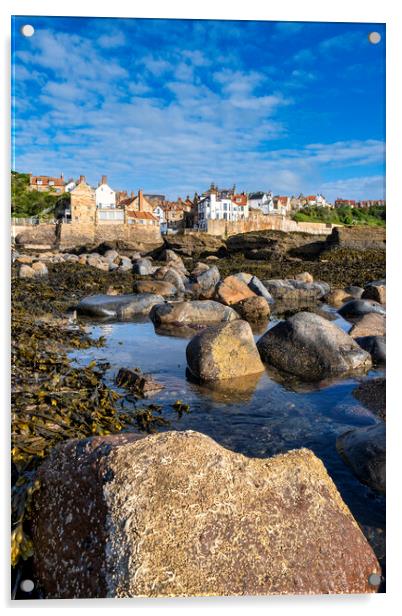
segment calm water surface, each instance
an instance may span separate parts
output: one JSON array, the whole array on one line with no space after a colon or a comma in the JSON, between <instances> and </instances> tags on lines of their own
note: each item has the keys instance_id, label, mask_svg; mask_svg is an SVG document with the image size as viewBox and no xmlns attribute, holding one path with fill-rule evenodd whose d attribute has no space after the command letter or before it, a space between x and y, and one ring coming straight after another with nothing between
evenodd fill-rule
<instances>
[{"instance_id":1,"label":"calm water surface","mask_svg":"<svg viewBox=\"0 0 402 616\"><path fill-rule=\"evenodd\" d=\"M137 401L137 408L153 402L164 406L163 416L172 422L171 429L190 429L205 433L227 448L250 456L267 457L296 448L305 447L311 449L322 460L348 506L365 531L380 558L384 549L383 536L385 525L385 499L359 482L343 462L335 448L336 437L351 428L373 424L380 421L353 397L352 392L359 380L383 374L378 370L372 370L366 377L345 379L313 386L289 380L269 369L260 375L230 383L226 386L214 389L190 382L186 377L186 365L185 350L189 339L157 334L149 319L136 322L87 322L92 337L105 336L106 347L85 349L70 354L77 364L85 365L94 359L111 363L105 374L105 382L115 388L114 379L120 367L139 367L166 387L151 399ZM178 399L189 404L191 412L179 418L171 406ZM351 325L339 317L335 322L347 332ZM133 408L133 402L122 399L122 405L128 411ZM256 340L264 333L264 328L255 334ZM271 327L277 322L274 318L267 327ZM117 388L122 395L128 392Z\"/></svg>"}]
</instances>

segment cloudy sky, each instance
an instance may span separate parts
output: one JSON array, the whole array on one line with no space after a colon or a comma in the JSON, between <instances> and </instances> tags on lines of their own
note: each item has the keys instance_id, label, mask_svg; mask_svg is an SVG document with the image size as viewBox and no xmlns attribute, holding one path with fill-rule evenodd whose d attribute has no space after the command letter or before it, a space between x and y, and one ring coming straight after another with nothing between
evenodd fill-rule
<instances>
[{"instance_id":1,"label":"cloudy sky","mask_svg":"<svg viewBox=\"0 0 402 616\"><path fill-rule=\"evenodd\" d=\"M15 17L13 31L13 168L21 172L72 177L82 174L95 186L101 174L106 174L113 188L166 194L170 198L204 191L212 181L224 187L235 184L239 190L272 190L275 194L322 193L328 198L385 198L385 30L383 25L176 20ZM28 22L34 26L35 34L30 38L23 37L19 29ZM382 41L376 46L368 41L368 33L374 30L381 33Z\"/></svg>"}]
</instances>

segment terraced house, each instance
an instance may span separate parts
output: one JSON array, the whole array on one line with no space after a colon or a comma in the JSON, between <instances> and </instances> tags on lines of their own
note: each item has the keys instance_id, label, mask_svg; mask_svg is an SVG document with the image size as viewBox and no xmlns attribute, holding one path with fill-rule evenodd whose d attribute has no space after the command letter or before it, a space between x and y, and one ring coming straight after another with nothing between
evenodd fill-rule
<instances>
[{"instance_id":1,"label":"terraced house","mask_svg":"<svg viewBox=\"0 0 402 616\"><path fill-rule=\"evenodd\" d=\"M249 203L247 193L235 193L233 189L220 189L212 183L210 189L202 195L197 207L198 211L198 228L201 230L208 230L208 220L221 220L229 222L236 222L248 219L249 215Z\"/></svg>"}]
</instances>

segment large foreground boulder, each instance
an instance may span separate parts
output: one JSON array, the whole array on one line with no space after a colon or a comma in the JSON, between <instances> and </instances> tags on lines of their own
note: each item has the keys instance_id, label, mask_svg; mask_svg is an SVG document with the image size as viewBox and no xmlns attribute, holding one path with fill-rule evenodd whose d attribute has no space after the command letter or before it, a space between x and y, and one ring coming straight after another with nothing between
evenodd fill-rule
<instances>
[{"instance_id":1,"label":"large foreground boulder","mask_svg":"<svg viewBox=\"0 0 402 616\"><path fill-rule=\"evenodd\" d=\"M35 496L33 515L34 567L36 576L47 598L135 597L350 593L368 593L378 590L367 582L371 574L380 574L379 562L319 459L310 450L300 449L268 459L249 458L225 449L205 435L189 431L161 433L145 437L129 434L69 441L56 447L39 471L40 487Z\"/></svg>"},{"instance_id":2,"label":"large foreground boulder","mask_svg":"<svg viewBox=\"0 0 402 616\"><path fill-rule=\"evenodd\" d=\"M208 325L220 322L232 321L239 318L237 313L233 309L212 300L206 300L204 301L196 300L194 301L186 301L170 303L155 306L151 311L150 318L156 326L165 325L188 324L203 324Z\"/></svg>"},{"instance_id":3,"label":"large foreground boulder","mask_svg":"<svg viewBox=\"0 0 402 616\"><path fill-rule=\"evenodd\" d=\"M151 309L154 305L163 303L164 299L162 296L149 293L137 293L139 294L116 295L94 295L83 298L76 307L78 314L94 317L127 318L137 315L148 315Z\"/></svg>"},{"instance_id":4,"label":"large foreground boulder","mask_svg":"<svg viewBox=\"0 0 402 616\"><path fill-rule=\"evenodd\" d=\"M380 492L385 492L386 486L386 438L385 423L381 422L374 425L352 429L338 437L336 444L338 451L342 458L361 482L373 489Z\"/></svg>"},{"instance_id":5,"label":"large foreground boulder","mask_svg":"<svg viewBox=\"0 0 402 616\"><path fill-rule=\"evenodd\" d=\"M195 336L187 346L186 353L188 367L192 375L203 382L225 380L262 372L264 368L257 350L250 325L245 321L239 320L208 328Z\"/></svg>"},{"instance_id":6,"label":"large foreground boulder","mask_svg":"<svg viewBox=\"0 0 402 616\"><path fill-rule=\"evenodd\" d=\"M279 323L262 336L258 342L257 346L263 361L287 372L297 375L306 381L314 381L343 374L366 370L371 367L372 362L369 353L365 351L347 334L331 322L317 314L306 312L299 312L285 321Z\"/></svg>"}]
</instances>

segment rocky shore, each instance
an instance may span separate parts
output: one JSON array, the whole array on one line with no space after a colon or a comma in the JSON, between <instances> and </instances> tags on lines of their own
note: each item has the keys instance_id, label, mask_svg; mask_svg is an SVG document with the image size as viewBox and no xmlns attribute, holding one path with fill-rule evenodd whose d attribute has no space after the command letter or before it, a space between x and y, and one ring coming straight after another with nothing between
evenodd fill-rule
<instances>
[{"instance_id":1,"label":"rocky shore","mask_svg":"<svg viewBox=\"0 0 402 616\"><path fill-rule=\"evenodd\" d=\"M385 290L384 251L380 239L353 234L353 229L330 239L286 238L269 231L221 240L174 236L163 248L150 254L103 245L91 252L67 253L13 252L13 373L13 559L15 581L21 568L32 568L40 597L101 597L376 592L379 585L369 585L369 575L382 573L372 549L320 461L310 450L300 449L268 459L249 458L230 451L198 432L171 431L159 407L143 400L160 386L149 376L123 365L117 383L129 389L138 402L129 414L118 405L118 394L103 382L104 365L92 364L83 369L73 367L65 352L105 341L90 339L83 326L88 319L128 322L137 319L150 319L158 333L189 338L186 352L188 377L212 389L230 385L273 368L284 378L309 383L352 376L363 378L355 396L376 415L373 427L356 428L338 437L336 444L340 455L356 477L376 493L385 492L385 407L365 376L372 367L385 366ZM351 325L347 332L339 328L321 307L329 305ZM172 399L172 406L178 413L187 412L185 405Z\"/></svg>"}]
</instances>

